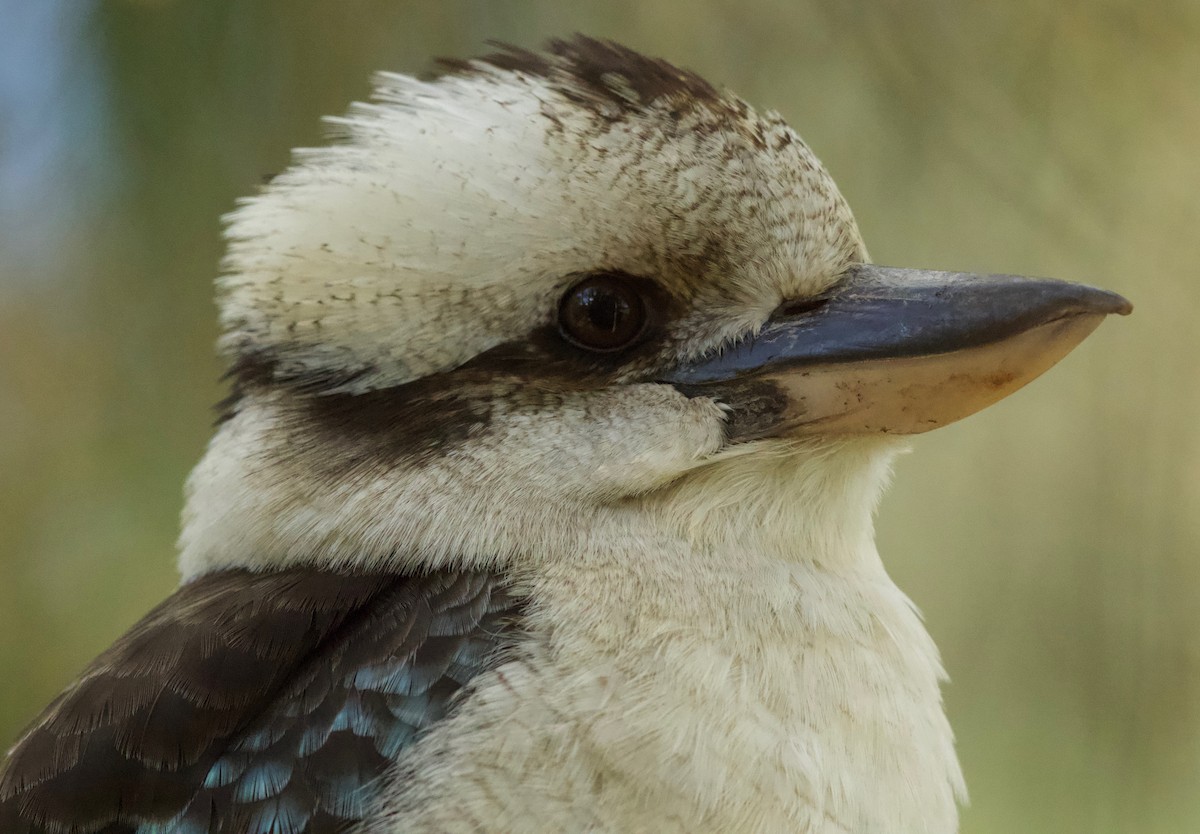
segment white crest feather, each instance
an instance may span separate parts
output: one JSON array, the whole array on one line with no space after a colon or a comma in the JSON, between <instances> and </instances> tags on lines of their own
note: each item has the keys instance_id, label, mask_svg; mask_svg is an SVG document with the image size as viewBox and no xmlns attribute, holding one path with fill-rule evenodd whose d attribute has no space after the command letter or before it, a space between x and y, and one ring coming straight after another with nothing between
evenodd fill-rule
<instances>
[{"instance_id":1,"label":"white crest feather","mask_svg":"<svg viewBox=\"0 0 1200 834\"><path fill-rule=\"evenodd\" d=\"M395 74L379 75L374 103L355 105L347 116L331 120L341 141L331 147L299 151L294 165L229 216L230 245L222 287L223 348L230 353L269 352L284 376L322 370L355 372L355 390L397 384L450 368L547 320L571 276L598 269L614 269L703 287L716 284L713 342L755 327L782 297L829 283L846 263L865 256L852 216L829 176L795 134L775 116L760 117L748 109L730 126L728 114L699 109L674 124L680 135L666 136L667 105L655 105L616 123L568 98L561 86L528 74L495 69L426 82Z\"/></svg>"}]
</instances>

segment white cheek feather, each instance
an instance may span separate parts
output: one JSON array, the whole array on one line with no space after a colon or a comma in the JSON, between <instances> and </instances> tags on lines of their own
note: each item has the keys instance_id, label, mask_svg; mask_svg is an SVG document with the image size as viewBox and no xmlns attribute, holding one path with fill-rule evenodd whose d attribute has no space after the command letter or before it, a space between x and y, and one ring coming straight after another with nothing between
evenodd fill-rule
<instances>
[{"instance_id":1,"label":"white cheek feather","mask_svg":"<svg viewBox=\"0 0 1200 834\"><path fill-rule=\"evenodd\" d=\"M708 400L689 400L667 385L629 385L616 392L575 393L548 414L496 412L487 433L420 463L377 461L359 470L337 469L345 449L300 447L286 428L287 396L280 394L251 399L213 438L208 453L189 478L180 544L180 567L185 580L205 572L231 567L274 568L295 564L365 568L408 568L455 564L496 565L527 557L531 551L567 553L578 544L578 529L610 499L660 487L718 450L723 441L721 411Z\"/></svg>"}]
</instances>

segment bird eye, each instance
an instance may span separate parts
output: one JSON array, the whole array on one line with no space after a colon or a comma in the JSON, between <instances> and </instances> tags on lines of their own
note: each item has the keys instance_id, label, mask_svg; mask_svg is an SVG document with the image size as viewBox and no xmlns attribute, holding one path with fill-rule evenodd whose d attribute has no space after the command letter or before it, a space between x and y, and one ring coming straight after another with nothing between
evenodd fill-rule
<instances>
[{"instance_id":1,"label":"bird eye","mask_svg":"<svg viewBox=\"0 0 1200 834\"><path fill-rule=\"evenodd\" d=\"M571 287L564 296L559 307L559 323L562 334L568 341L586 349L599 352L613 352L629 346L643 333L647 317L645 303L638 291L619 275L611 273L599 273L588 276Z\"/></svg>"}]
</instances>

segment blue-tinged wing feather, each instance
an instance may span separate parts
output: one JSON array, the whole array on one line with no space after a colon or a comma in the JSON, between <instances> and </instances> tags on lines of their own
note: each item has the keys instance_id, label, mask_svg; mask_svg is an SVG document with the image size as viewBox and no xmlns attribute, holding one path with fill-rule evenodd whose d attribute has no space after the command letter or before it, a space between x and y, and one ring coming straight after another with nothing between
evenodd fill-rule
<instances>
[{"instance_id":1,"label":"blue-tinged wing feather","mask_svg":"<svg viewBox=\"0 0 1200 834\"><path fill-rule=\"evenodd\" d=\"M410 576L291 569L270 573L229 571L196 579L153 611L88 668L81 679L56 700L18 742L0 771L0 830L7 834L322 834L342 830L369 810L384 770L422 731L445 715L455 697L472 678L493 664L514 638L520 606L494 574L449 570Z\"/></svg>"}]
</instances>

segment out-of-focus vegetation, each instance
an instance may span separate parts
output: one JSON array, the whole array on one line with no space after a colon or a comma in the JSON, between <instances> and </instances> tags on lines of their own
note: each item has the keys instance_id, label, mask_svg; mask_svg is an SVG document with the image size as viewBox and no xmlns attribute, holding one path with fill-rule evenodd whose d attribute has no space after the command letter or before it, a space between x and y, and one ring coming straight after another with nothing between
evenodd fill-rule
<instances>
[{"instance_id":1,"label":"out-of-focus vegetation","mask_svg":"<svg viewBox=\"0 0 1200 834\"><path fill-rule=\"evenodd\" d=\"M1016 397L968 421L918 440L880 514L880 545L899 582L922 607L954 679L946 694L974 801L963 817L965 832L1179 832L1200 830L1200 280L1200 6L1186 0L992 3L808 0L624 0L577 9L560 1L434 0L103 2L0 0L0 745L7 741L84 663L170 590L181 483L210 433L210 405L220 397L211 286L221 252L219 215L288 161L288 148L320 142L319 117L366 95L371 70L427 71L434 56L477 54L490 37L526 45L576 30L613 38L684 64L787 116L829 166L855 209L875 259L888 264L1055 275L1117 289L1137 303L1133 318L1111 321L1062 365Z\"/></svg>"}]
</instances>

